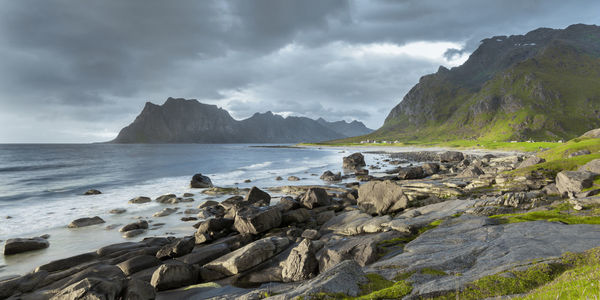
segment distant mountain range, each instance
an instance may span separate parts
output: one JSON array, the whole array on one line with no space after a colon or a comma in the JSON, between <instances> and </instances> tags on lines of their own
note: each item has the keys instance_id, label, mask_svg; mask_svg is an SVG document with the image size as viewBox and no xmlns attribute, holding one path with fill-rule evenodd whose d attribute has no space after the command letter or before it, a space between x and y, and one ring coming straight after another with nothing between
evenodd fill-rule
<instances>
[{"instance_id":1,"label":"distant mountain range","mask_svg":"<svg viewBox=\"0 0 600 300\"><path fill-rule=\"evenodd\" d=\"M213 105L204 104L193 99L169 98L162 106L147 102L142 111L131 124L121 130L112 143L283 143L316 142L368 134L373 131L360 122L354 121L349 123L344 121L328 122L321 118L315 120L304 117L285 117L268 112L255 114L251 117L240 121L236 120L225 110Z\"/></svg>"},{"instance_id":2,"label":"distant mountain range","mask_svg":"<svg viewBox=\"0 0 600 300\"><path fill-rule=\"evenodd\" d=\"M423 76L419 81L390 112L381 128L367 136L346 140L353 141L364 139L389 139L407 141L425 141L467 139L498 141L517 140L554 140L574 138L591 129L600 127L600 27L593 25L576 24L563 29L539 28L524 35L500 36L484 39L463 65L449 69L442 67L434 74Z\"/></svg>"}]
</instances>

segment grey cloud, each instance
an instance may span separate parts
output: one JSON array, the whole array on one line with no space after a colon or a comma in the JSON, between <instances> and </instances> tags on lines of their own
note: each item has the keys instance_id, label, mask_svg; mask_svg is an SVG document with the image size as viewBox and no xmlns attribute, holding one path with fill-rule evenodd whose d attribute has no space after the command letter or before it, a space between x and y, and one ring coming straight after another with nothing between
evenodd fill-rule
<instances>
[{"instance_id":1,"label":"grey cloud","mask_svg":"<svg viewBox=\"0 0 600 300\"><path fill-rule=\"evenodd\" d=\"M573 23L600 23L600 3L596 1L520 0L495 1L463 0L452 1L418 0L393 1L291 0L172 1L142 0L118 1L21 0L0 2L0 137L0 142L27 141L95 141L118 130L132 120L146 101L161 103L169 96L192 98L226 107L237 117L246 117L257 111L291 112L298 115L364 120L371 128L380 126L387 113L422 75L435 71L441 62L406 56L372 57L364 61L341 56L342 47L382 43L402 44L418 41L448 41L466 45L461 49L448 49L445 54L447 60L475 49L481 39L496 35L521 34L539 27L563 28ZM298 48L294 51L286 52L291 45Z\"/></svg>"}]
</instances>

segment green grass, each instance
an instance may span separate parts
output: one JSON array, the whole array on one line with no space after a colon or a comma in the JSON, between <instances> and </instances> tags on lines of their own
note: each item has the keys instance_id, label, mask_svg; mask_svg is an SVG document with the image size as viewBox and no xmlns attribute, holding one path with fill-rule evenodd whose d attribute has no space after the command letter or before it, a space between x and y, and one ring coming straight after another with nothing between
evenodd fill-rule
<instances>
[{"instance_id":1,"label":"green grass","mask_svg":"<svg viewBox=\"0 0 600 300\"><path fill-rule=\"evenodd\" d=\"M446 272L439 270L431 268L424 268L420 270L420 273L423 274L437 276L444 276L448 275Z\"/></svg>"},{"instance_id":2,"label":"green grass","mask_svg":"<svg viewBox=\"0 0 600 300\"><path fill-rule=\"evenodd\" d=\"M381 275L373 273L370 273L365 275L368 280L367 283L360 285L361 291L360 295L356 297L352 297L339 293L320 293L312 294L307 298L312 300L329 299L352 300L398 299L400 299L409 294L412 290L412 286L408 282L401 280L395 282L386 279ZM302 296L296 299L306 299Z\"/></svg>"},{"instance_id":3,"label":"green grass","mask_svg":"<svg viewBox=\"0 0 600 300\"><path fill-rule=\"evenodd\" d=\"M600 264L583 266L572 269L565 272L553 281L530 292L527 296L516 298L515 299L573 299L600 299Z\"/></svg>"},{"instance_id":4,"label":"green grass","mask_svg":"<svg viewBox=\"0 0 600 300\"><path fill-rule=\"evenodd\" d=\"M583 211L575 211L569 204L565 203L551 210L508 214L504 214L489 216L492 218L500 219L506 223L514 223L534 221L539 221L541 220L551 222L561 222L567 224L600 224L600 217L597 213L597 210Z\"/></svg>"}]
</instances>

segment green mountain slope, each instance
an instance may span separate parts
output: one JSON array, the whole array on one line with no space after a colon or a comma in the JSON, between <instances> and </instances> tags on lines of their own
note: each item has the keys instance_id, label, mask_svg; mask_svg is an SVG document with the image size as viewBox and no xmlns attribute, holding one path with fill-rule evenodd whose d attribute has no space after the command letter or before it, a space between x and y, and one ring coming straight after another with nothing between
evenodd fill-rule
<instances>
[{"instance_id":1,"label":"green mountain slope","mask_svg":"<svg viewBox=\"0 0 600 300\"><path fill-rule=\"evenodd\" d=\"M441 66L437 73L422 77L420 81L389 114L381 128L370 135L343 141L348 142L368 139L414 141L445 141L461 139L471 139L485 141L529 140L548 141L573 138L588 130L600 127L600 26L577 24L562 30L541 28L524 35L486 39L462 66L449 70Z\"/></svg>"}]
</instances>

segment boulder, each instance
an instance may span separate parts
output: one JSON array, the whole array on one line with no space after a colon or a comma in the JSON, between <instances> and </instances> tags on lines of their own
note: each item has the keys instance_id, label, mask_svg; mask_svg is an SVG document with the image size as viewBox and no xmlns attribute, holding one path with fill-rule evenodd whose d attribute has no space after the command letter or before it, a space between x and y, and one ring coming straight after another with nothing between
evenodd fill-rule
<instances>
[{"instance_id":1,"label":"boulder","mask_svg":"<svg viewBox=\"0 0 600 300\"><path fill-rule=\"evenodd\" d=\"M210 178L199 173L194 175L193 176L189 186L192 188L207 188L214 187Z\"/></svg>"},{"instance_id":2,"label":"boulder","mask_svg":"<svg viewBox=\"0 0 600 300\"><path fill-rule=\"evenodd\" d=\"M9 239L5 242L4 251L4 255L11 255L31 251L48 248L49 244L48 240L40 237L33 238L17 238Z\"/></svg>"},{"instance_id":3,"label":"boulder","mask_svg":"<svg viewBox=\"0 0 600 300\"><path fill-rule=\"evenodd\" d=\"M245 195L244 201L248 203L253 205L256 204L268 206L270 204L271 196L267 193L263 191L256 187L252 187L249 192Z\"/></svg>"},{"instance_id":4,"label":"boulder","mask_svg":"<svg viewBox=\"0 0 600 300\"><path fill-rule=\"evenodd\" d=\"M531 156L520 163L517 169L520 169L532 166L545 162L546 160L542 158L538 157L534 155L535 156Z\"/></svg>"},{"instance_id":5,"label":"boulder","mask_svg":"<svg viewBox=\"0 0 600 300\"><path fill-rule=\"evenodd\" d=\"M354 153L346 157L343 157L343 168L349 170L356 170L366 166L365 159L364 161L364 156L360 153Z\"/></svg>"},{"instance_id":6,"label":"boulder","mask_svg":"<svg viewBox=\"0 0 600 300\"><path fill-rule=\"evenodd\" d=\"M107 278L95 277L87 277L62 289L51 298L54 299L102 299L111 300L118 299L124 287L124 280L112 280Z\"/></svg>"},{"instance_id":7,"label":"boulder","mask_svg":"<svg viewBox=\"0 0 600 300\"><path fill-rule=\"evenodd\" d=\"M590 161L579 168L578 171L584 171L591 172L596 174L600 174L600 159L595 159L591 161Z\"/></svg>"},{"instance_id":8,"label":"boulder","mask_svg":"<svg viewBox=\"0 0 600 300\"><path fill-rule=\"evenodd\" d=\"M210 218L205 220L198 223L196 234L198 235L207 234L210 236L210 239L215 238L216 234L224 231L229 232L231 227L234 223L234 219L226 218Z\"/></svg>"},{"instance_id":9,"label":"boulder","mask_svg":"<svg viewBox=\"0 0 600 300\"><path fill-rule=\"evenodd\" d=\"M212 200L207 200L203 202L198 206L199 209L209 207L218 206L220 203L216 201Z\"/></svg>"},{"instance_id":10,"label":"boulder","mask_svg":"<svg viewBox=\"0 0 600 300\"><path fill-rule=\"evenodd\" d=\"M128 203L133 204L139 204L151 202L151 199L148 197L143 196L139 196L139 197L134 198L128 201Z\"/></svg>"},{"instance_id":11,"label":"boulder","mask_svg":"<svg viewBox=\"0 0 600 300\"><path fill-rule=\"evenodd\" d=\"M156 254L156 258L162 260L179 257L185 255L189 253L194 249L195 243L195 239L191 237L184 237L162 247Z\"/></svg>"},{"instance_id":12,"label":"boulder","mask_svg":"<svg viewBox=\"0 0 600 300\"><path fill-rule=\"evenodd\" d=\"M161 261L154 256L148 255L140 255L126 260L116 265L123 271L126 276L130 276L132 274L143 270L152 267L160 265Z\"/></svg>"},{"instance_id":13,"label":"boulder","mask_svg":"<svg viewBox=\"0 0 600 300\"><path fill-rule=\"evenodd\" d=\"M272 257L287 248L290 240L284 237L267 237L249 244L243 247L221 257L205 265L204 268L217 272L226 276L234 275L254 267Z\"/></svg>"},{"instance_id":14,"label":"boulder","mask_svg":"<svg viewBox=\"0 0 600 300\"><path fill-rule=\"evenodd\" d=\"M320 177L320 179L330 182L341 181L342 179L341 172L335 173L330 172L332 171L326 170Z\"/></svg>"},{"instance_id":15,"label":"boulder","mask_svg":"<svg viewBox=\"0 0 600 300\"><path fill-rule=\"evenodd\" d=\"M289 181L299 181L300 179L299 177L295 176L290 176L286 179Z\"/></svg>"},{"instance_id":16,"label":"boulder","mask_svg":"<svg viewBox=\"0 0 600 300\"><path fill-rule=\"evenodd\" d=\"M97 216L93 216L95 217L90 217L80 218L73 221L69 224L68 223L68 228L78 228L83 227L105 223L105 221L101 218Z\"/></svg>"},{"instance_id":17,"label":"boulder","mask_svg":"<svg viewBox=\"0 0 600 300\"><path fill-rule=\"evenodd\" d=\"M303 206L307 208L312 209L319 206L326 206L331 204L331 201L327 191L321 188L309 188L300 200L300 202Z\"/></svg>"},{"instance_id":18,"label":"boulder","mask_svg":"<svg viewBox=\"0 0 600 300\"><path fill-rule=\"evenodd\" d=\"M457 175L457 177L466 178L474 178L479 177L479 176L484 174L484 172L478 167L474 165L470 165Z\"/></svg>"},{"instance_id":19,"label":"boulder","mask_svg":"<svg viewBox=\"0 0 600 300\"><path fill-rule=\"evenodd\" d=\"M157 291L173 289L194 284L198 282L198 272L191 266L184 264L163 264L153 272L150 283Z\"/></svg>"},{"instance_id":20,"label":"boulder","mask_svg":"<svg viewBox=\"0 0 600 300\"><path fill-rule=\"evenodd\" d=\"M587 155L591 154L590 150L585 149L581 149L583 150L580 150L570 153L568 157L574 157L583 155Z\"/></svg>"},{"instance_id":21,"label":"boulder","mask_svg":"<svg viewBox=\"0 0 600 300\"><path fill-rule=\"evenodd\" d=\"M440 169L440 165L437 163L424 163L421 167L425 176L430 176L438 173Z\"/></svg>"},{"instance_id":22,"label":"boulder","mask_svg":"<svg viewBox=\"0 0 600 300\"><path fill-rule=\"evenodd\" d=\"M122 236L125 238L131 238L142 234L146 232L146 229L132 229L134 230L130 230L123 233Z\"/></svg>"},{"instance_id":23,"label":"boulder","mask_svg":"<svg viewBox=\"0 0 600 300\"><path fill-rule=\"evenodd\" d=\"M317 225L322 225L329 221L331 219L336 216L334 211L328 210L326 211L324 211L317 214L316 219Z\"/></svg>"},{"instance_id":24,"label":"boulder","mask_svg":"<svg viewBox=\"0 0 600 300\"><path fill-rule=\"evenodd\" d=\"M230 252L229 246L225 243L217 243L219 244L214 244L203 246L193 250L194 251L190 253L176 258L177 260L189 265L196 265L201 266L214 260Z\"/></svg>"},{"instance_id":25,"label":"boulder","mask_svg":"<svg viewBox=\"0 0 600 300\"><path fill-rule=\"evenodd\" d=\"M397 212L407 207L409 200L400 186L391 181L387 180L385 181L371 181L361 185L358 191L359 196L357 200L359 209L369 214L375 214L382 215Z\"/></svg>"},{"instance_id":26,"label":"boulder","mask_svg":"<svg viewBox=\"0 0 600 300\"><path fill-rule=\"evenodd\" d=\"M317 240L321 237L320 232L314 229L307 229L302 232L301 237L311 240Z\"/></svg>"},{"instance_id":27,"label":"boulder","mask_svg":"<svg viewBox=\"0 0 600 300\"><path fill-rule=\"evenodd\" d=\"M556 179L556 186L561 194L574 193L578 193L587 188L592 187L594 179L596 175L594 173L583 171L562 171L557 174Z\"/></svg>"},{"instance_id":28,"label":"boulder","mask_svg":"<svg viewBox=\"0 0 600 300\"><path fill-rule=\"evenodd\" d=\"M298 208L300 209L291 210L286 212L282 214L282 223L283 225L287 225L295 223L302 223L307 221L311 216L310 212L308 209L304 208Z\"/></svg>"},{"instance_id":29,"label":"boulder","mask_svg":"<svg viewBox=\"0 0 600 300\"><path fill-rule=\"evenodd\" d=\"M296 209L301 207L300 203L293 198L288 196L284 196L286 197L281 197L279 202L277 203L277 207L279 207L282 212L286 212L287 211Z\"/></svg>"},{"instance_id":30,"label":"boulder","mask_svg":"<svg viewBox=\"0 0 600 300\"><path fill-rule=\"evenodd\" d=\"M95 195L102 194L101 191L100 191L96 189L91 189L87 191L83 194L86 195Z\"/></svg>"},{"instance_id":31,"label":"boulder","mask_svg":"<svg viewBox=\"0 0 600 300\"><path fill-rule=\"evenodd\" d=\"M174 213L179 209L177 208L165 208L160 211L153 214L153 217L162 217L170 215Z\"/></svg>"},{"instance_id":32,"label":"boulder","mask_svg":"<svg viewBox=\"0 0 600 300\"><path fill-rule=\"evenodd\" d=\"M586 138L600 138L600 128L596 128L598 129L595 129L588 131L581 136L581 137Z\"/></svg>"},{"instance_id":33,"label":"boulder","mask_svg":"<svg viewBox=\"0 0 600 300\"><path fill-rule=\"evenodd\" d=\"M465 158L462 152L452 151L447 151L440 154L439 153L439 158L440 162L447 162L456 163L461 161Z\"/></svg>"},{"instance_id":34,"label":"boulder","mask_svg":"<svg viewBox=\"0 0 600 300\"><path fill-rule=\"evenodd\" d=\"M331 268L327 271L318 275L314 278L300 284L291 291L270 297L275 300L295 299L309 295L315 295L323 293L330 294L339 294L353 297L359 295L362 291L361 285L369 283L361 267L355 262L351 260L347 260Z\"/></svg>"},{"instance_id":35,"label":"boulder","mask_svg":"<svg viewBox=\"0 0 600 300\"><path fill-rule=\"evenodd\" d=\"M282 215L280 210L276 207L256 207L248 206L240 209L236 215L234 223L234 226L237 231L241 233L258 234L279 226L282 221Z\"/></svg>"},{"instance_id":36,"label":"boulder","mask_svg":"<svg viewBox=\"0 0 600 300\"><path fill-rule=\"evenodd\" d=\"M153 286L149 282L137 279L129 279L124 294L124 299L131 300L146 300L155 299L156 293Z\"/></svg>"},{"instance_id":37,"label":"boulder","mask_svg":"<svg viewBox=\"0 0 600 300\"><path fill-rule=\"evenodd\" d=\"M156 198L155 201L161 203L165 203L169 201L169 200L173 198L177 198L178 197L174 194L165 194Z\"/></svg>"},{"instance_id":38,"label":"boulder","mask_svg":"<svg viewBox=\"0 0 600 300\"><path fill-rule=\"evenodd\" d=\"M109 213L114 214L122 214L126 212L126 209L120 208L117 208L109 210Z\"/></svg>"},{"instance_id":39,"label":"boulder","mask_svg":"<svg viewBox=\"0 0 600 300\"><path fill-rule=\"evenodd\" d=\"M148 222L145 220L139 220L139 221L132 223L126 225L119 229L120 232L125 232L138 229L148 229Z\"/></svg>"},{"instance_id":40,"label":"boulder","mask_svg":"<svg viewBox=\"0 0 600 300\"><path fill-rule=\"evenodd\" d=\"M397 178L401 180L418 179L419 179L423 178L427 176L421 166L414 166L416 167L411 167L399 168Z\"/></svg>"},{"instance_id":41,"label":"boulder","mask_svg":"<svg viewBox=\"0 0 600 300\"><path fill-rule=\"evenodd\" d=\"M293 248L285 261L281 263L282 269L282 278L284 282L292 282L310 279L318 274L318 269L319 265L315 255L315 250L312 242L308 239L304 239L299 245Z\"/></svg>"},{"instance_id":42,"label":"boulder","mask_svg":"<svg viewBox=\"0 0 600 300\"><path fill-rule=\"evenodd\" d=\"M39 266L35 269L35 272L44 271L50 272L54 272L63 270L82 264L87 263L98 258L99 255L95 252L84 253L66 258L53 261L43 265Z\"/></svg>"}]
</instances>

